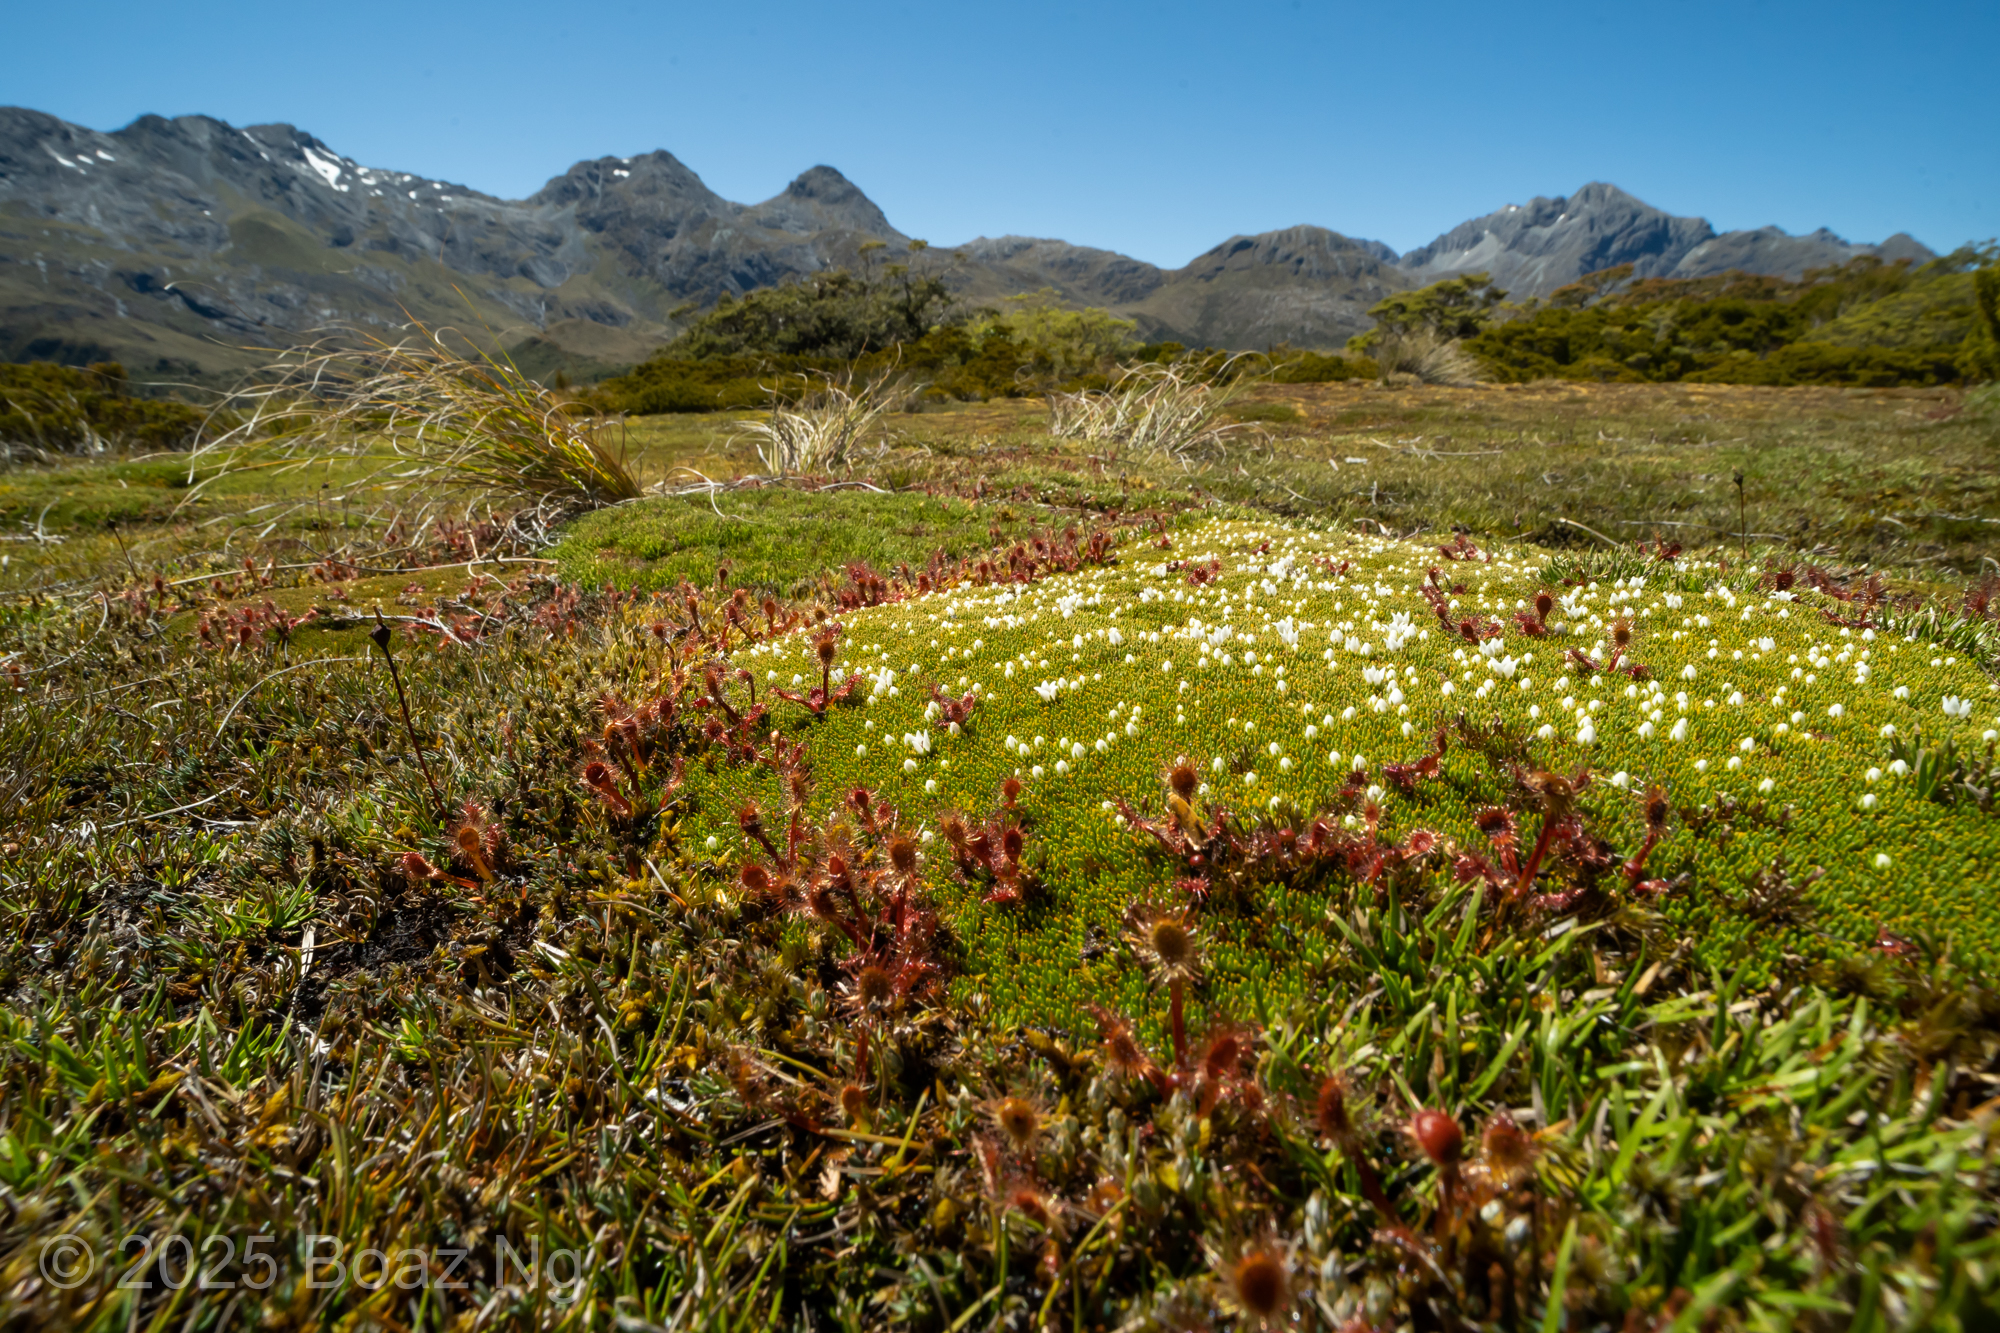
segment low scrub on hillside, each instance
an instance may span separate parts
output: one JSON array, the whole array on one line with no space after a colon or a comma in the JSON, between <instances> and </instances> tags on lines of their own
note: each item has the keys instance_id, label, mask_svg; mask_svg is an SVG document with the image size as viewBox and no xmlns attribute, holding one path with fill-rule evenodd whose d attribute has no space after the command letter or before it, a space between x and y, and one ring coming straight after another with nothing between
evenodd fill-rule
<instances>
[{"instance_id":1,"label":"low scrub on hillside","mask_svg":"<svg viewBox=\"0 0 2000 1333\"><path fill-rule=\"evenodd\" d=\"M1631 264L1592 274L1542 299L1512 306L1493 300L1469 313L1426 297L1458 279L1386 302L1372 312L1388 326L1413 306L1421 319L1451 313L1464 349L1493 380L1516 383L1540 378L1876 387L1945 384L1993 377L1996 335L1994 250L1967 249L1920 266L1863 257L1837 267L1808 271L1799 281L1734 273L1694 280L1634 279Z\"/></svg>"},{"instance_id":2,"label":"low scrub on hillside","mask_svg":"<svg viewBox=\"0 0 2000 1333\"><path fill-rule=\"evenodd\" d=\"M124 366L113 361L79 369L47 363L0 364L0 460L100 453L121 450L181 449L191 446L199 436L207 413L185 403L134 396Z\"/></svg>"}]
</instances>

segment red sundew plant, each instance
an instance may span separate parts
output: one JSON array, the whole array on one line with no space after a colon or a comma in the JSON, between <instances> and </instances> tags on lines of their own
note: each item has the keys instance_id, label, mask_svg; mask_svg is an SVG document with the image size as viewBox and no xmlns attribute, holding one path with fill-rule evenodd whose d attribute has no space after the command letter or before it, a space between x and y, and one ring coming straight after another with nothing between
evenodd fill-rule
<instances>
[{"instance_id":1,"label":"red sundew plant","mask_svg":"<svg viewBox=\"0 0 2000 1333\"><path fill-rule=\"evenodd\" d=\"M939 819L939 829L952 853L955 872L962 883L982 889L984 902L1005 906L1020 904L1039 886L1024 864L1026 837L1018 812L1009 802L985 821L975 824L953 810L945 812Z\"/></svg>"},{"instance_id":2,"label":"red sundew plant","mask_svg":"<svg viewBox=\"0 0 2000 1333\"><path fill-rule=\"evenodd\" d=\"M852 673L836 688L831 683L831 671L838 652L838 640L843 628L836 623L828 626L814 639L814 652L822 671L822 680L819 686L804 694L774 688L773 693L790 702L804 706L815 719L823 718L831 706L848 700L862 681L861 673Z\"/></svg>"}]
</instances>

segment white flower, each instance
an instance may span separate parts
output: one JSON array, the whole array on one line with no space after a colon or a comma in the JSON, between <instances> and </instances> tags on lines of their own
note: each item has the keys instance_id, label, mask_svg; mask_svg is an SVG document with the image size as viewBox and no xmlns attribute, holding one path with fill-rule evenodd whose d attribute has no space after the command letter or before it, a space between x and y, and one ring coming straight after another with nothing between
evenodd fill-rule
<instances>
[{"instance_id":1,"label":"white flower","mask_svg":"<svg viewBox=\"0 0 2000 1333\"><path fill-rule=\"evenodd\" d=\"M1161 668L1163 673L1171 673L1173 669L1173 662L1170 660L1163 660Z\"/></svg>"},{"instance_id":2,"label":"white flower","mask_svg":"<svg viewBox=\"0 0 2000 1333\"><path fill-rule=\"evenodd\" d=\"M1669 734L1669 738L1673 741L1678 742L1685 740L1688 733L1687 718L1680 718L1675 723Z\"/></svg>"},{"instance_id":3,"label":"white flower","mask_svg":"<svg viewBox=\"0 0 2000 1333\"><path fill-rule=\"evenodd\" d=\"M903 766L904 773L914 773L918 767L915 759L905 759Z\"/></svg>"},{"instance_id":4,"label":"white flower","mask_svg":"<svg viewBox=\"0 0 2000 1333\"><path fill-rule=\"evenodd\" d=\"M1612 785L1620 790L1628 790L1631 782L1630 775L1621 769L1611 777L1610 781Z\"/></svg>"},{"instance_id":5,"label":"white flower","mask_svg":"<svg viewBox=\"0 0 2000 1333\"><path fill-rule=\"evenodd\" d=\"M1536 734L1539 739L1546 741L1554 739L1556 734L1555 729L1551 724L1544 724L1537 730Z\"/></svg>"},{"instance_id":6,"label":"white flower","mask_svg":"<svg viewBox=\"0 0 2000 1333\"><path fill-rule=\"evenodd\" d=\"M1893 697L1899 700L1907 699L1909 695L1909 688L1906 686L1897 686L1892 692Z\"/></svg>"},{"instance_id":7,"label":"white flower","mask_svg":"<svg viewBox=\"0 0 2000 1333\"><path fill-rule=\"evenodd\" d=\"M1864 773L1864 780L1871 784L1879 780L1882 775L1882 770L1878 767L1871 767Z\"/></svg>"},{"instance_id":8,"label":"white flower","mask_svg":"<svg viewBox=\"0 0 2000 1333\"><path fill-rule=\"evenodd\" d=\"M1062 683L1058 681L1046 681L1034 686L1035 692L1045 701L1052 701L1056 698L1062 687Z\"/></svg>"},{"instance_id":9,"label":"white flower","mask_svg":"<svg viewBox=\"0 0 2000 1333\"><path fill-rule=\"evenodd\" d=\"M1891 774L1898 777L1904 776L1909 770L1907 763L1903 760L1897 759L1890 762L1888 769Z\"/></svg>"},{"instance_id":10,"label":"white flower","mask_svg":"<svg viewBox=\"0 0 2000 1333\"><path fill-rule=\"evenodd\" d=\"M1863 810L1872 810L1876 808L1879 803L1878 797L1873 793L1867 793L1862 796L1860 800L1860 805Z\"/></svg>"},{"instance_id":11,"label":"white flower","mask_svg":"<svg viewBox=\"0 0 2000 1333\"><path fill-rule=\"evenodd\" d=\"M868 751L866 743L857 745L855 753L857 757L866 757Z\"/></svg>"},{"instance_id":12,"label":"white flower","mask_svg":"<svg viewBox=\"0 0 2000 1333\"><path fill-rule=\"evenodd\" d=\"M1641 723L1637 730L1637 735L1642 739L1650 739L1655 733L1655 724L1649 720Z\"/></svg>"},{"instance_id":13,"label":"white flower","mask_svg":"<svg viewBox=\"0 0 2000 1333\"><path fill-rule=\"evenodd\" d=\"M1697 678L1697 669L1692 663L1683 668L1682 673L1683 678L1691 681Z\"/></svg>"},{"instance_id":14,"label":"white flower","mask_svg":"<svg viewBox=\"0 0 2000 1333\"><path fill-rule=\"evenodd\" d=\"M719 838L715 835L710 835L706 840L704 845L707 850L715 850L719 844Z\"/></svg>"},{"instance_id":15,"label":"white flower","mask_svg":"<svg viewBox=\"0 0 2000 1333\"><path fill-rule=\"evenodd\" d=\"M1255 785L1257 781L1257 774L1253 771L1243 774L1243 782L1246 787L1251 787Z\"/></svg>"},{"instance_id":16,"label":"white flower","mask_svg":"<svg viewBox=\"0 0 2000 1333\"><path fill-rule=\"evenodd\" d=\"M1068 761L1059 759L1054 767L1058 775L1068 774L1070 767Z\"/></svg>"},{"instance_id":17,"label":"white flower","mask_svg":"<svg viewBox=\"0 0 2000 1333\"><path fill-rule=\"evenodd\" d=\"M1212 762L1212 771L1219 774L1224 771L1225 765L1224 759L1220 756L1216 756Z\"/></svg>"},{"instance_id":18,"label":"white flower","mask_svg":"<svg viewBox=\"0 0 2000 1333\"><path fill-rule=\"evenodd\" d=\"M1837 703L1830 706L1828 710L1828 717L1835 719L1840 719L1844 714L1844 706Z\"/></svg>"},{"instance_id":19,"label":"white flower","mask_svg":"<svg viewBox=\"0 0 2000 1333\"><path fill-rule=\"evenodd\" d=\"M1760 652L1767 653L1774 651L1776 644L1774 639L1769 637L1761 637L1755 641L1756 645Z\"/></svg>"},{"instance_id":20,"label":"white flower","mask_svg":"<svg viewBox=\"0 0 2000 1333\"><path fill-rule=\"evenodd\" d=\"M1044 767L1041 765L1034 765L1031 770L1031 776L1038 778L1044 776Z\"/></svg>"},{"instance_id":21,"label":"white flower","mask_svg":"<svg viewBox=\"0 0 2000 1333\"><path fill-rule=\"evenodd\" d=\"M1942 709L1948 717L1967 718L1971 715L1973 705L1970 699L1951 696L1945 696L1942 700Z\"/></svg>"},{"instance_id":22,"label":"white flower","mask_svg":"<svg viewBox=\"0 0 2000 1333\"><path fill-rule=\"evenodd\" d=\"M1280 759L1279 766L1280 772L1289 772L1293 766L1293 762L1290 757L1284 757Z\"/></svg>"},{"instance_id":23,"label":"white flower","mask_svg":"<svg viewBox=\"0 0 2000 1333\"><path fill-rule=\"evenodd\" d=\"M934 778L926 780L925 787L927 793L935 793L938 788L937 780Z\"/></svg>"},{"instance_id":24,"label":"white flower","mask_svg":"<svg viewBox=\"0 0 2000 1333\"><path fill-rule=\"evenodd\" d=\"M1697 772L1706 772L1709 766L1709 761L1704 758L1696 761L1694 766Z\"/></svg>"},{"instance_id":25,"label":"white flower","mask_svg":"<svg viewBox=\"0 0 2000 1333\"><path fill-rule=\"evenodd\" d=\"M1897 733L1894 724L1885 724L1881 729L1880 734L1882 738L1888 738L1892 737Z\"/></svg>"},{"instance_id":26,"label":"white flower","mask_svg":"<svg viewBox=\"0 0 2000 1333\"><path fill-rule=\"evenodd\" d=\"M1726 763L1726 768L1730 771L1735 771L1740 770L1742 763L1740 757L1735 756L1731 756Z\"/></svg>"},{"instance_id":27,"label":"white flower","mask_svg":"<svg viewBox=\"0 0 2000 1333\"><path fill-rule=\"evenodd\" d=\"M1773 790L1775 786L1775 782L1772 778L1766 777L1759 782L1757 790L1762 793L1767 793Z\"/></svg>"},{"instance_id":28,"label":"white flower","mask_svg":"<svg viewBox=\"0 0 2000 1333\"><path fill-rule=\"evenodd\" d=\"M1878 853L1875 857L1873 862L1874 866L1877 870L1888 870L1893 864L1889 855L1885 853Z\"/></svg>"},{"instance_id":29,"label":"white flower","mask_svg":"<svg viewBox=\"0 0 2000 1333\"><path fill-rule=\"evenodd\" d=\"M1080 742L1074 742L1070 749L1070 757L1074 760L1082 760L1086 754L1086 747Z\"/></svg>"}]
</instances>

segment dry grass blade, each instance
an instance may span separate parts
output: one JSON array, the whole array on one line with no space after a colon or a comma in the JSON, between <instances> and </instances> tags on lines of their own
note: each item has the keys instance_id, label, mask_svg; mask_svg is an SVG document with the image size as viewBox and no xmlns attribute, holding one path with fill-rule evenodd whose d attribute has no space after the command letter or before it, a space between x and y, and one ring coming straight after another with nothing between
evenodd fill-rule
<instances>
[{"instance_id":1,"label":"dry grass blade","mask_svg":"<svg viewBox=\"0 0 2000 1333\"><path fill-rule=\"evenodd\" d=\"M1472 357L1463 350L1460 340L1447 338L1431 327L1419 327L1411 330L1385 330L1370 352L1385 375L1407 374L1426 384L1468 388L1478 382L1478 367Z\"/></svg>"},{"instance_id":2,"label":"dry grass blade","mask_svg":"<svg viewBox=\"0 0 2000 1333\"><path fill-rule=\"evenodd\" d=\"M896 410L917 388L901 382L895 367L888 367L857 385L852 370L837 374L817 373L817 384L809 377L805 392L789 404L781 400L779 390L766 388L774 400L768 420L744 423L737 437L752 442L763 465L775 475L822 475L845 469L864 435L887 413Z\"/></svg>"},{"instance_id":3,"label":"dry grass blade","mask_svg":"<svg viewBox=\"0 0 2000 1333\"><path fill-rule=\"evenodd\" d=\"M1078 440L1117 454L1129 452L1143 456L1167 457L1183 462L1247 427L1244 423L1219 421L1219 414L1247 381L1247 376L1224 382L1224 375L1234 363L1234 357L1214 375L1202 375L1186 364L1149 364L1125 370L1107 390L1048 394L1050 434L1057 438Z\"/></svg>"},{"instance_id":4,"label":"dry grass blade","mask_svg":"<svg viewBox=\"0 0 2000 1333\"><path fill-rule=\"evenodd\" d=\"M600 423L577 414L506 359L475 349L462 355L443 331L412 324L417 336L393 343L373 336L337 336L286 353L230 399L242 423L202 445L197 453L247 446L313 456L336 453L381 460L386 485L502 494L551 509L604 505L637 498L643 489L618 457L600 442Z\"/></svg>"}]
</instances>

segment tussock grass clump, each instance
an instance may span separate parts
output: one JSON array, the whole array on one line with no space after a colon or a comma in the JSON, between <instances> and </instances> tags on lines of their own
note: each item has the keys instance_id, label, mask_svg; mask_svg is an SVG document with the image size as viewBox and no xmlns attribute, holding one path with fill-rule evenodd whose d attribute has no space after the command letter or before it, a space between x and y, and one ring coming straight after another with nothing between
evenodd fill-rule
<instances>
[{"instance_id":1,"label":"tussock grass clump","mask_svg":"<svg viewBox=\"0 0 2000 1333\"><path fill-rule=\"evenodd\" d=\"M1450 337L1425 324L1405 329L1384 329L1367 350L1384 376L1403 374L1413 376L1423 384L1458 387L1472 386L1479 381L1479 363L1464 349L1463 340Z\"/></svg>"},{"instance_id":2,"label":"tussock grass clump","mask_svg":"<svg viewBox=\"0 0 2000 1333\"><path fill-rule=\"evenodd\" d=\"M198 453L238 450L235 466L249 465L244 446L286 460L348 455L377 464L369 483L393 491L474 493L542 507L549 514L636 499L643 489L603 438L600 420L578 413L507 360L475 348L462 352L451 332L412 325L416 336L393 342L371 335L332 338L288 353L228 400L241 424L204 443Z\"/></svg>"},{"instance_id":3,"label":"tussock grass clump","mask_svg":"<svg viewBox=\"0 0 2000 1333\"><path fill-rule=\"evenodd\" d=\"M1248 423L1224 417L1225 410L1246 384L1242 377L1228 378L1229 363L1218 368L1179 363L1150 363L1126 369L1104 390L1059 391L1048 394L1048 432L1053 438L1078 441L1116 454L1187 462L1249 428Z\"/></svg>"},{"instance_id":4,"label":"tussock grass clump","mask_svg":"<svg viewBox=\"0 0 2000 1333\"><path fill-rule=\"evenodd\" d=\"M830 475L847 470L864 441L885 416L897 410L922 387L906 384L898 366L890 365L859 381L851 369L843 373L807 372L805 390L786 401L775 390L766 390L775 400L765 420L744 422L736 428L739 437L752 443L765 467L777 477Z\"/></svg>"}]
</instances>

